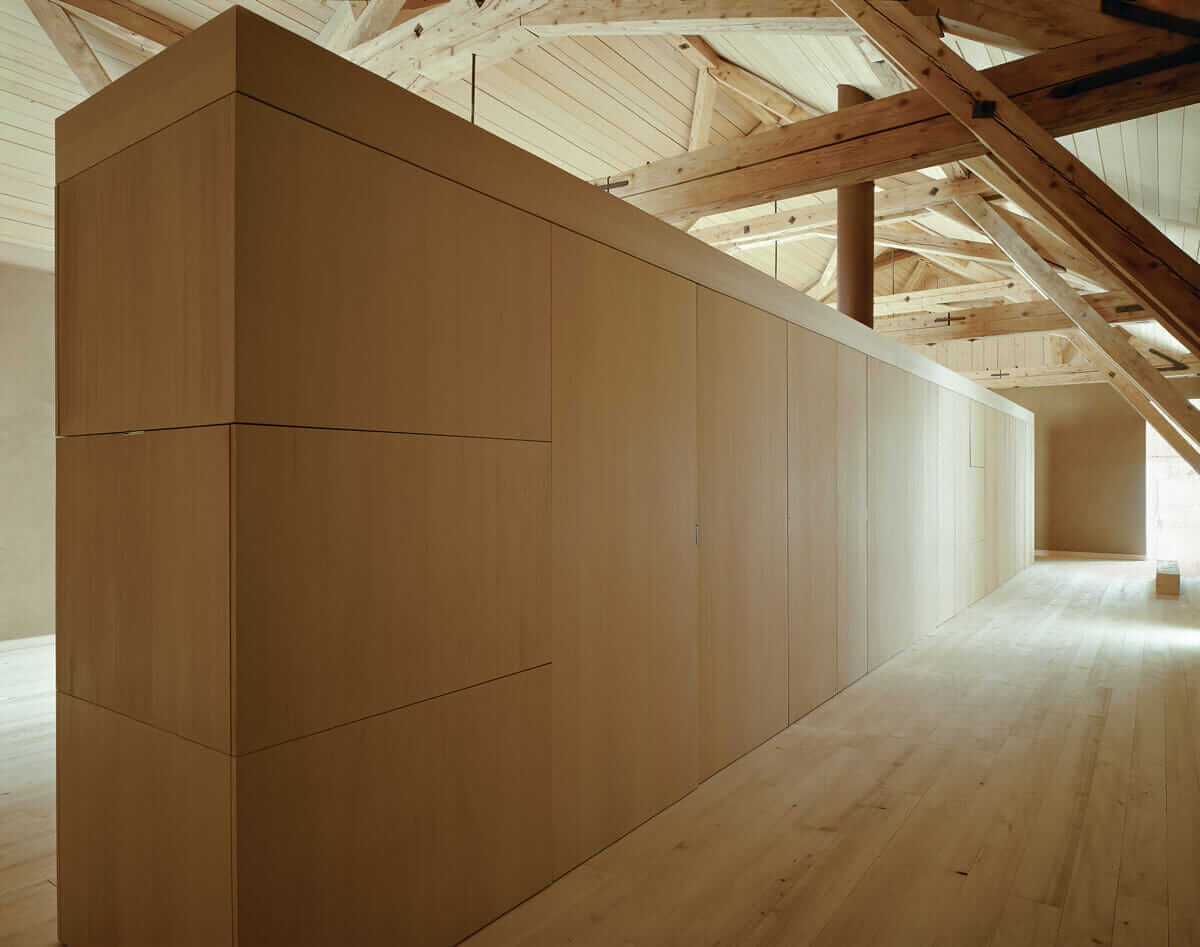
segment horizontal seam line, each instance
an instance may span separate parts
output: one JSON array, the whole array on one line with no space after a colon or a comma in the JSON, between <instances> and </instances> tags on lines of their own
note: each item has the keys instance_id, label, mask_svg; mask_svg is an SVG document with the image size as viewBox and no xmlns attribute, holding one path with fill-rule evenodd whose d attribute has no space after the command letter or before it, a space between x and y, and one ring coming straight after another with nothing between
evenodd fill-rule
<instances>
[{"instance_id":1,"label":"horizontal seam line","mask_svg":"<svg viewBox=\"0 0 1200 947\"><path fill-rule=\"evenodd\" d=\"M126 712L60 688L56 693L111 713L164 734L176 737L194 745L235 761L281 746L395 712L407 709L445 697L490 684L528 672L552 666L552 660L541 663L461 686L453 689L381 710L282 740L241 753L227 752L163 726L143 720Z\"/></svg>"},{"instance_id":2,"label":"horizontal seam line","mask_svg":"<svg viewBox=\"0 0 1200 947\"><path fill-rule=\"evenodd\" d=\"M249 421L222 421L211 423L90 432L66 435L57 433L56 439L110 436L122 436L146 433L228 427L261 427L325 431L342 431L352 433L370 433L392 435L487 440L550 444L551 439L521 437L507 435L459 434L374 428L362 428L335 426L292 424L277 422Z\"/></svg>"}]
</instances>

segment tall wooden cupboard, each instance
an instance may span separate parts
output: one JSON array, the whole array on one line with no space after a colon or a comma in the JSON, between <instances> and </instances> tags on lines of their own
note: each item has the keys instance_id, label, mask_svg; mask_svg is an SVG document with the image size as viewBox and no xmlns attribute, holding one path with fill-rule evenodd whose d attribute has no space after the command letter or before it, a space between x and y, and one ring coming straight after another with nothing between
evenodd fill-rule
<instances>
[{"instance_id":1,"label":"tall wooden cupboard","mask_svg":"<svg viewBox=\"0 0 1200 947\"><path fill-rule=\"evenodd\" d=\"M454 943L611 843L1027 565L1031 555L1032 419L1023 411L717 252L237 7L63 116L58 122L58 662L60 935L65 944L219 944Z\"/></svg>"}]
</instances>

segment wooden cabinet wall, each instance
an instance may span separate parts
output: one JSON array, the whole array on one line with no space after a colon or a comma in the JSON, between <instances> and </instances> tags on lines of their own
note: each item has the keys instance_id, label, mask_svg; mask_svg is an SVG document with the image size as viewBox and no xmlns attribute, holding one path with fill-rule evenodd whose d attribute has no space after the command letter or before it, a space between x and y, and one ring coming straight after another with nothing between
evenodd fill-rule
<instances>
[{"instance_id":1,"label":"wooden cabinet wall","mask_svg":"<svg viewBox=\"0 0 1200 947\"><path fill-rule=\"evenodd\" d=\"M451 944L646 820L1029 564L1032 538L1032 426L1020 410L678 233L376 80L360 87L356 69L235 7L147 64L72 114L59 161L59 476L60 896L63 939L75 947L109 943L281 944L388 941Z\"/></svg>"}]
</instances>

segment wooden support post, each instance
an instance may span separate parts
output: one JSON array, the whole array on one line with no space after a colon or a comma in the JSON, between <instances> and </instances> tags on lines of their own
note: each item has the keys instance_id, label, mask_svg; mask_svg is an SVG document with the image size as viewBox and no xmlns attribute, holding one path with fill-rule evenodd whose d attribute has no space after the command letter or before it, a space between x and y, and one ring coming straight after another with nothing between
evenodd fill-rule
<instances>
[{"instance_id":1,"label":"wooden support post","mask_svg":"<svg viewBox=\"0 0 1200 947\"><path fill-rule=\"evenodd\" d=\"M689 139L688 150L693 151L708 146L716 91L715 81L709 72L702 71L698 74Z\"/></svg>"},{"instance_id":2,"label":"wooden support post","mask_svg":"<svg viewBox=\"0 0 1200 947\"><path fill-rule=\"evenodd\" d=\"M837 193L838 232L837 236L838 310L867 326L873 327L874 274L872 264L874 249L874 182L868 181L839 187ZM838 86L838 110L852 107L871 100L870 96L853 86L843 84Z\"/></svg>"}]
</instances>

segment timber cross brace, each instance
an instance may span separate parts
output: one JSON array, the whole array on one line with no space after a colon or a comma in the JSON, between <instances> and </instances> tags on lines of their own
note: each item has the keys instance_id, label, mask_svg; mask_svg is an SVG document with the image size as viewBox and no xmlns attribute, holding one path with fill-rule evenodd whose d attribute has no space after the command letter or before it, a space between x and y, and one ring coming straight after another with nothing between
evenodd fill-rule
<instances>
[{"instance_id":1,"label":"timber cross brace","mask_svg":"<svg viewBox=\"0 0 1200 947\"><path fill-rule=\"evenodd\" d=\"M902 6L877 0L833 0L834 5L858 24L894 66L939 103L986 148L997 168L1079 245L1096 256L1128 291L1151 305L1161 323L1194 354L1200 353L1200 266L1061 145L1002 90L951 51ZM981 197L973 196L955 202L1009 257L1020 272L1081 330L1082 351L1095 363L1108 366L1111 382L1157 430L1167 429L1186 440L1193 449L1185 454L1195 467L1200 435L1200 413L1129 342L1072 289Z\"/></svg>"}]
</instances>

